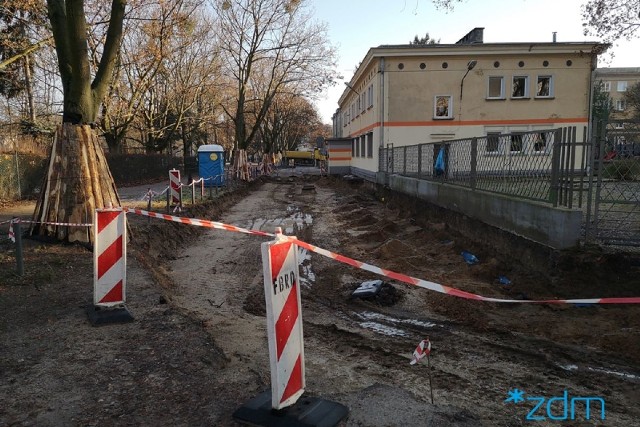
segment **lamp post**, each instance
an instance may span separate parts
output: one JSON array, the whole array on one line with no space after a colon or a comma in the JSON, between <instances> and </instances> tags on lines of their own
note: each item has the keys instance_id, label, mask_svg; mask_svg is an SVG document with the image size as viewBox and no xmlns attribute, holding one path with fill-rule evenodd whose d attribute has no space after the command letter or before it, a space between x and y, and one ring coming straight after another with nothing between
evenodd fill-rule
<instances>
[{"instance_id":1,"label":"lamp post","mask_svg":"<svg viewBox=\"0 0 640 427\"><path fill-rule=\"evenodd\" d=\"M467 69L461 81L460 89L459 108L459 120L461 120L462 99L463 95L463 86L464 80L468 74L477 64L477 60L470 60L467 65Z\"/></svg>"},{"instance_id":2,"label":"lamp post","mask_svg":"<svg viewBox=\"0 0 640 427\"><path fill-rule=\"evenodd\" d=\"M360 96L360 93L347 82L345 81L344 83L348 88L354 92L359 96Z\"/></svg>"}]
</instances>

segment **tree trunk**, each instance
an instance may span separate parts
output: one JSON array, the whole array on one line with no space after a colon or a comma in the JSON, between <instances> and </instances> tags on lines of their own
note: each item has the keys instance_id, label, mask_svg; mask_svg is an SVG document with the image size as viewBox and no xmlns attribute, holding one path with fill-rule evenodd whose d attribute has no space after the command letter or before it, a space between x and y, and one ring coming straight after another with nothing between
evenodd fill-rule
<instances>
[{"instance_id":1,"label":"tree trunk","mask_svg":"<svg viewBox=\"0 0 640 427\"><path fill-rule=\"evenodd\" d=\"M76 125L64 122L57 130L50 156L47 173L44 179L39 199L35 210L31 234L54 237L58 240L70 242L93 243L93 235L91 227L82 227L39 224L45 222L63 223L67 224L92 223L95 209L120 206L120 202L115 184L95 131L88 125Z\"/></svg>"}]
</instances>

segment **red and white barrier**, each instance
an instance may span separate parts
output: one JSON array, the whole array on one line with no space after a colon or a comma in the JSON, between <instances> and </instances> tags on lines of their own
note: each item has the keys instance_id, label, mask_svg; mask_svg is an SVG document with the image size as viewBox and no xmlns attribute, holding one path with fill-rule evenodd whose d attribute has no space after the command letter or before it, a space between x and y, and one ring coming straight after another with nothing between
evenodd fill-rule
<instances>
[{"instance_id":1,"label":"red and white barrier","mask_svg":"<svg viewBox=\"0 0 640 427\"><path fill-rule=\"evenodd\" d=\"M126 278L126 223L124 210L120 208L113 209L97 209L94 216L94 305L108 307L124 304L125 300Z\"/></svg>"},{"instance_id":2,"label":"red and white barrier","mask_svg":"<svg viewBox=\"0 0 640 427\"><path fill-rule=\"evenodd\" d=\"M271 392L273 409L280 409L294 404L304 392L305 382L305 372L299 274L297 254L297 247L293 242L282 235L280 229L276 229L276 240L261 244L263 265L268 337L271 371Z\"/></svg>"},{"instance_id":3,"label":"red and white barrier","mask_svg":"<svg viewBox=\"0 0 640 427\"><path fill-rule=\"evenodd\" d=\"M181 200L180 194L181 192L181 186L182 186L181 182L180 171L175 169L169 170L169 175L171 191L171 204L179 205Z\"/></svg>"}]
</instances>

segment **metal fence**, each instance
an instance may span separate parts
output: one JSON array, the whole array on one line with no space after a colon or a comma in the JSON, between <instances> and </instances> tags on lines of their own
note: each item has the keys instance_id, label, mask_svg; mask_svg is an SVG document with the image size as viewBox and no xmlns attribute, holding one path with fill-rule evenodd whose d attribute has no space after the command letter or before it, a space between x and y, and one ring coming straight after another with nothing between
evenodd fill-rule
<instances>
[{"instance_id":1,"label":"metal fence","mask_svg":"<svg viewBox=\"0 0 640 427\"><path fill-rule=\"evenodd\" d=\"M640 246L640 123L613 121L607 124L600 123L594 124L594 133L593 180L589 197L585 229L586 240L618 245L633 246Z\"/></svg>"},{"instance_id":2,"label":"metal fence","mask_svg":"<svg viewBox=\"0 0 640 427\"><path fill-rule=\"evenodd\" d=\"M582 141L578 141L575 126L567 128L505 134L491 134L487 136L399 147L388 146L381 149L379 170L391 174L396 174L479 190L548 203L554 206L582 207L588 186L588 174L591 155L591 144L585 140L586 128L582 129Z\"/></svg>"}]
</instances>

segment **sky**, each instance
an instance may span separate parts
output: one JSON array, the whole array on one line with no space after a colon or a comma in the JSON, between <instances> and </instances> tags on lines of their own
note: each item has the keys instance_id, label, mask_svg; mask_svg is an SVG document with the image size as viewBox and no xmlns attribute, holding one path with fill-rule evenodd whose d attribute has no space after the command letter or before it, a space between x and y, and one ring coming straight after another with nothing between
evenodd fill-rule
<instances>
[{"instance_id":1,"label":"sky","mask_svg":"<svg viewBox=\"0 0 640 427\"><path fill-rule=\"evenodd\" d=\"M484 27L484 43L517 42L552 42L553 32L557 32L557 42L601 41L596 36L584 36L581 15L581 6L587 0L465 0L456 4L453 11L437 10L430 0L310 0L310 8L316 20L327 24L330 43L338 50L337 72L349 82L357 65L364 57L370 48L385 44L408 44L415 36L424 37L426 33L443 44L453 44L475 27ZM634 41L619 41L612 46L613 57L607 54L599 58L599 67L640 67L640 35ZM316 103L323 122L331 124L331 118L337 107L337 102L345 87L344 83L340 83L326 91Z\"/></svg>"}]
</instances>

